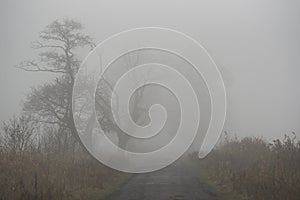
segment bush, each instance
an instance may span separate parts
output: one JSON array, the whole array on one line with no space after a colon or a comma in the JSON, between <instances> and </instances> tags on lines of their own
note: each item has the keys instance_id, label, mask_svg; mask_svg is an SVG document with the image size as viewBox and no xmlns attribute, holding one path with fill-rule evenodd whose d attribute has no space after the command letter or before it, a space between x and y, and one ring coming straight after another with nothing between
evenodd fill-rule
<instances>
[{"instance_id":1,"label":"bush","mask_svg":"<svg viewBox=\"0 0 300 200\"><path fill-rule=\"evenodd\" d=\"M202 169L206 171L213 180L217 180L218 184L251 198L256 199L269 199L280 200L284 199L293 200L299 199L300 195L300 142L296 140L295 134L293 132L293 138L286 135L283 141L275 140L271 143L267 143L263 140L259 138L250 138L248 137L241 140L233 139L229 140L228 138L210 153L205 159L200 161L199 163Z\"/></svg>"},{"instance_id":2,"label":"bush","mask_svg":"<svg viewBox=\"0 0 300 200\"><path fill-rule=\"evenodd\" d=\"M3 126L0 149L0 200L65 200L70 199L74 200L89 199L100 199L109 193L126 179L129 175L118 172L102 165L85 151L73 137L71 133L65 132L61 132L61 129L50 128L48 129L44 128L41 137L37 137L40 130L35 128L31 123L24 123L24 117L20 118L15 117Z\"/></svg>"}]
</instances>

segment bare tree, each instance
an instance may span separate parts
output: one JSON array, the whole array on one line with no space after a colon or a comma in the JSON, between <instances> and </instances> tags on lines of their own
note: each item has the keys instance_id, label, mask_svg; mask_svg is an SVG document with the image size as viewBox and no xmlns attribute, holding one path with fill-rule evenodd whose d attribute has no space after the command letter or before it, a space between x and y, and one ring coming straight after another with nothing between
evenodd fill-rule
<instances>
[{"instance_id":1,"label":"bare tree","mask_svg":"<svg viewBox=\"0 0 300 200\"><path fill-rule=\"evenodd\" d=\"M77 139L79 139L74 122L72 108L72 90L74 85L75 77L81 62L75 54L76 50L87 46L93 49L95 45L90 37L82 33L83 25L73 20L65 19L61 21L55 21L46 27L46 29L40 33L38 41L32 43L32 47L40 51L38 59L24 62L17 66L26 71L33 72L46 72L58 75L54 82L48 83L32 90L24 104L24 110L39 116L39 121L45 123L57 126L58 130L69 131ZM118 127L111 114L113 108L111 108L110 99L113 88L109 81L103 78L97 91L97 96L100 100L96 102L101 114L97 116L102 128L107 132L112 131L117 133L119 140L119 146L125 148L130 137ZM140 89L133 97L132 115L133 121L137 122L145 112L140 103L143 96L144 89ZM139 62L139 55L133 58L128 55L124 65L126 68L137 66ZM96 112L89 118L86 132L91 133L90 128L94 127ZM86 83L88 88L88 80L85 80L85 85ZM88 133L87 139L90 138Z\"/></svg>"},{"instance_id":2,"label":"bare tree","mask_svg":"<svg viewBox=\"0 0 300 200\"><path fill-rule=\"evenodd\" d=\"M30 95L29 93L27 100L24 104L24 110L30 112L39 116L40 122L57 125L66 128L72 133L75 138L78 138L73 119L72 108L72 90L77 72L81 62L75 52L80 48L88 47L93 48L94 44L91 37L82 33L83 27L80 23L69 19L65 19L61 21L57 20L47 26L45 30L40 33L38 41L32 43L32 47L40 51L39 55L37 60L34 60L23 62L17 67L19 67L26 71L33 72L45 72L57 74L57 76L54 82L45 84L41 87L34 89Z\"/></svg>"},{"instance_id":3,"label":"bare tree","mask_svg":"<svg viewBox=\"0 0 300 200\"><path fill-rule=\"evenodd\" d=\"M22 153L27 150L31 145L35 145L33 140L34 134L35 129L37 128L37 124L35 120L32 119L32 117L26 115L22 115L18 117L15 117L11 118L8 122L4 122L2 128L3 134L2 132L4 145L8 150L10 150L15 153Z\"/></svg>"},{"instance_id":4,"label":"bare tree","mask_svg":"<svg viewBox=\"0 0 300 200\"><path fill-rule=\"evenodd\" d=\"M118 139L118 146L125 149L131 137L121 130L117 123L117 121L123 116L115 116L115 119L112 112L119 113L119 109L120 103L118 97L114 90L114 83L110 80L104 76L102 76L98 84L95 97L96 97L96 108L100 112L97 112L97 118L100 124L102 129L106 132L116 132ZM130 108L130 112L132 119L135 123L139 123L143 124L146 118L148 112L143 105L144 99L144 95L145 87L141 87L140 89L135 91L133 95ZM121 62L121 68L126 71L131 68L139 65L141 60L141 56L139 51L132 54L134 55L129 54L125 55ZM131 73L131 80L135 83L137 83L137 78L138 74ZM111 103L113 92L116 97L116 102ZM99 65L102 65L101 61ZM114 105L114 107L111 106Z\"/></svg>"}]
</instances>

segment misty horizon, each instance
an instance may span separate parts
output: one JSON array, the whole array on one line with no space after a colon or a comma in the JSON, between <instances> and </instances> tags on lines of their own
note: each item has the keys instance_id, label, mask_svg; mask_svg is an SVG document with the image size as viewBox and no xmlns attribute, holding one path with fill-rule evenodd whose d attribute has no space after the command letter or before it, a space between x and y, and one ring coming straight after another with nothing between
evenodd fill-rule
<instances>
[{"instance_id":1,"label":"misty horizon","mask_svg":"<svg viewBox=\"0 0 300 200\"><path fill-rule=\"evenodd\" d=\"M20 111L22 102L31 89L51 80L51 76L44 73L28 73L14 67L24 60L33 59L37 52L30 48L30 43L38 39L38 33L52 21L61 18L72 18L77 19L84 25L86 32L92 36L97 44L105 39L110 35L131 28L150 26L165 27L181 31L195 38L208 50L217 64L222 74L227 92L228 103L227 116L224 130L239 137L250 136L262 136L267 139L282 138L284 134L289 134L294 131L299 137L300 125L298 121L300 114L300 91L297 87L300 83L298 76L300 60L298 55L300 44L298 35L300 28L299 21L300 17L292 4L284 4L277 1L253 1L249 3L233 2L226 2L226 6L216 6L215 2L206 3L201 6L191 6L182 2L174 2L168 11L161 8L156 8L154 3L146 3L147 11L131 5L141 5L137 1L117 6L113 3L102 4L96 1L88 1L83 5L76 1L69 7L63 6L56 8L56 1L42 3L35 1L22 2L6 1L2 5L0 22L2 27L0 72L1 76L1 91L0 120L4 121ZM176 15L180 9L184 11L187 7L191 8L188 15ZM104 7L111 8L121 14L115 15ZM127 8L132 10L133 15L124 15ZM79 54L82 59L88 54L88 50ZM149 10L156 10L155 15L150 17ZM62 5L67 5L69 1L64 1ZM190 22L197 23L196 27ZM164 16L166 11L169 16ZM109 18L111 23L106 23ZM165 2L166 5L171 2Z\"/></svg>"}]
</instances>

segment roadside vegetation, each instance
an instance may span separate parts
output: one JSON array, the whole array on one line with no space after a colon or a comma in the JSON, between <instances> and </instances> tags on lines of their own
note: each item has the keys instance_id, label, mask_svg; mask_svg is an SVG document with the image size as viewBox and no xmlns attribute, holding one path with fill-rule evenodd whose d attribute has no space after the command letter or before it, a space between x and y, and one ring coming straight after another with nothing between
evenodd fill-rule
<instances>
[{"instance_id":1,"label":"roadside vegetation","mask_svg":"<svg viewBox=\"0 0 300 200\"><path fill-rule=\"evenodd\" d=\"M229 138L227 133L224 140L204 159L200 160L196 159L197 153L190 156L197 164L199 172L199 178L207 178L207 180L218 188L225 194L232 194L231 199L245 199L268 200L297 200L300 196L300 143L293 132L292 136L285 135L284 140L275 140L269 144L261 138L247 137L240 140L236 138Z\"/></svg>"},{"instance_id":2,"label":"roadside vegetation","mask_svg":"<svg viewBox=\"0 0 300 200\"><path fill-rule=\"evenodd\" d=\"M106 167L93 158L84 150L81 147L71 134L64 134L63 138L56 129L50 128L44 128L43 134L37 134L42 130L36 124L26 117L24 116L14 118L2 126L2 132L0 152L0 200L65 200L69 199L76 200L87 199L91 200L102 199L111 193L121 185L130 175L121 173Z\"/></svg>"}]
</instances>

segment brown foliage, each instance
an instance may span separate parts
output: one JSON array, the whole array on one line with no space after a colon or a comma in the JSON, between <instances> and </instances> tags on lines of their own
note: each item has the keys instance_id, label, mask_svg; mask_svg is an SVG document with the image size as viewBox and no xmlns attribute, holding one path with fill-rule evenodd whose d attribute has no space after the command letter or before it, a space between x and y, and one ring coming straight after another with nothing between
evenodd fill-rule
<instances>
[{"instance_id":1,"label":"brown foliage","mask_svg":"<svg viewBox=\"0 0 300 200\"><path fill-rule=\"evenodd\" d=\"M74 200L87 199L100 199L109 193L126 179L128 175L117 172L102 165L85 151L73 137L71 133L62 133L60 128L56 129L52 127L47 129L43 129L43 136L38 139L35 134L30 134L31 138L27 138L28 132L23 130L31 130L32 128L30 123L25 124L17 118L5 124L4 131L9 127L9 131L2 132L2 137L5 138L17 132L21 138L25 137L27 143L35 144L27 148L21 148L22 152L16 151L15 146L19 145L19 140L10 140L10 146L5 145L1 145L0 150L0 200L63 200L70 199ZM7 142L2 139L2 143Z\"/></svg>"},{"instance_id":2,"label":"brown foliage","mask_svg":"<svg viewBox=\"0 0 300 200\"><path fill-rule=\"evenodd\" d=\"M200 162L201 168L209 174L211 179L216 180L222 187L228 187L232 190L249 198L257 199L280 200L284 199L293 200L299 199L300 195L300 142L296 140L295 134L293 132L293 138L286 136L283 141L275 140L271 143L267 143L263 140L259 138L245 138L240 141L236 139L229 140L228 138L209 154L210 155Z\"/></svg>"}]
</instances>

